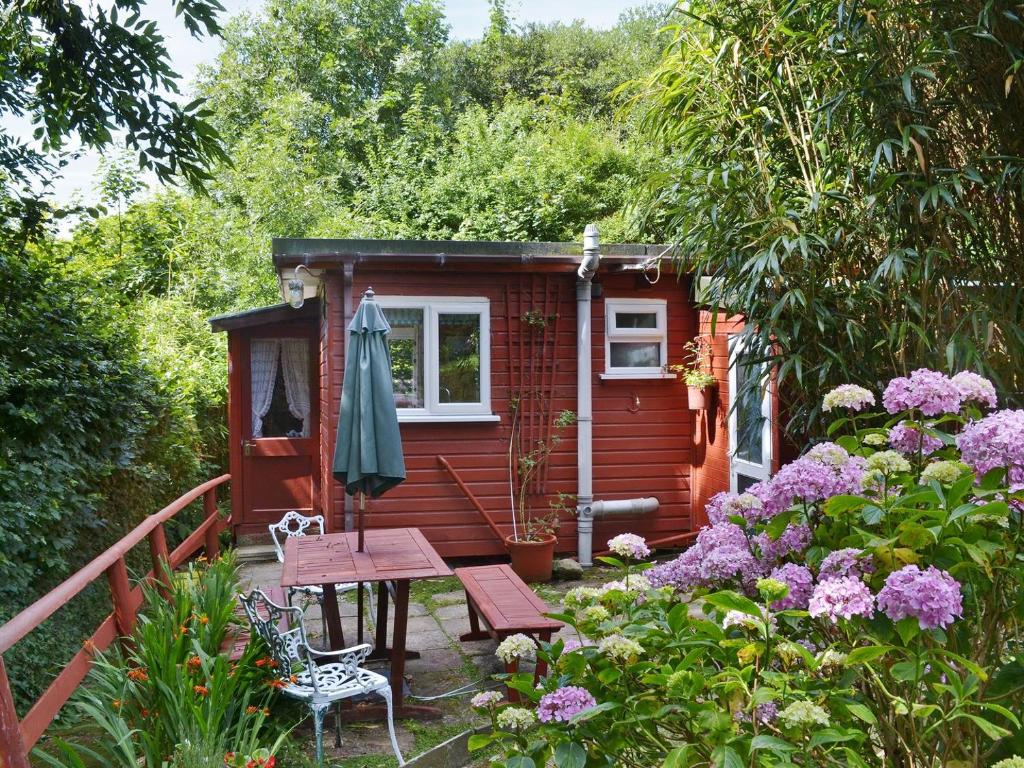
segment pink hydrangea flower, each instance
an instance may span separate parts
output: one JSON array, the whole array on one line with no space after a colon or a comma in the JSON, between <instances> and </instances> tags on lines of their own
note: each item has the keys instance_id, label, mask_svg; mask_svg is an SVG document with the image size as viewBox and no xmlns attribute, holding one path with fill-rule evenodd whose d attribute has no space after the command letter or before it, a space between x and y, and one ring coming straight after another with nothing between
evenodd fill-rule
<instances>
[{"instance_id":1,"label":"pink hydrangea flower","mask_svg":"<svg viewBox=\"0 0 1024 768\"><path fill-rule=\"evenodd\" d=\"M753 540L759 551L763 560L769 563L778 561L790 554L801 554L809 547L812 540L812 532L806 524L789 524L776 541L772 540L767 533L758 534Z\"/></svg>"},{"instance_id":2,"label":"pink hydrangea flower","mask_svg":"<svg viewBox=\"0 0 1024 768\"><path fill-rule=\"evenodd\" d=\"M905 422L901 422L890 430L889 437L889 443L892 448L905 455L916 455L920 449L922 455L928 455L944 446L942 440L927 434Z\"/></svg>"},{"instance_id":3,"label":"pink hydrangea flower","mask_svg":"<svg viewBox=\"0 0 1024 768\"><path fill-rule=\"evenodd\" d=\"M935 416L945 413L959 413L961 402L961 393L950 378L939 372L926 369L918 369L908 377L897 377L890 381L883 395L883 404L888 412L894 414L902 411L916 409L926 416Z\"/></svg>"},{"instance_id":4,"label":"pink hydrangea flower","mask_svg":"<svg viewBox=\"0 0 1024 768\"><path fill-rule=\"evenodd\" d=\"M860 578L867 574L873 573L875 569L870 555L863 556L862 550L854 548L844 548L829 553L823 560L819 569L819 579L851 577Z\"/></svg>"},{"instance_id":5,"label":"pink hydrangea flower","mask_svg":"<svg viewBox=\"0 0 1024 768\"><path fill-rule=\"evenodd\" d=\"M779 610L797 609L802 610L807 608L808 602L813 590L814 582L813 576L809 569L804 566L792 563L787 563L772 570L769 577L786 584L789 588L789 592L786 597L773 603L772 608Z\"/></svg>"},{"instance_id":6,"label":"pink hydrangea flower","mask_svg":"<svg viewBox=\"0 0 1024 768\"><path fill-rule=\"evenodd\" d=\"M962 616L962 597L960 585L950 574L930 566L924 572L916 565L908 565L887 576L885 585L878 595L878 606L893 622L908 617L917 618L922 629L945 627L952 623L956 617Z\"/></svg>"},{"instance_id":7,"label":"pink hydrangea flower","mask_svg":"<svg viewBox=\"0 0 1024 768\"><path fill-rule=\"evenodd\" d=\"M870 617L874 611L874 597L864 582L857 578L846 577L823 580L815 587L809 601L808 609L811 616L816 617L825 616L836 624L840 618L849 619L855 616Z\"/></svg>"},{"instance_id":8,"label":"pink hydrangea flower","mask_svg":"<svg viewBox=\"0 0 1024 768\"><path fill-rule=\"evenodd\" d=\"M797 500L809 503L821 501L836 495L859 493L865 472L865 463L863 458L851 455L836 443L823 443L815 446L800 458L786 465L771 479L759 485L758 496L772 498L764 505L776 513L788 508Z\"/></svg>"},{"instance_id":9,"label":"pink hydrangea flower","mask_svg":"<svg viewBox=\"0 0 1024 768\"><path fill-rule=\"evenodd\" d=\"M995 388L991 381L971 371L963 371L952 376L952 381L959 391L962 401L972 401L991 408L995 408L997 404L997 396Z\"/></svg>"},{"instance_id":10,"label":"pink hydrangea flower","mask_svg":"<svg viewBox=\"0 0 1024 768\"><path fill-rule=\"evenodd\" d=\"M542 722L565 722L570 720L576 715L596 706L596 701L592 694L584 688L576 686L566 686L544 695L540 700L537 712L538 719Z\"/></svg>"},{"instance_id":11,"label":"pink hydrangea flower","mask_svg":"<svg viewBox=\"0 0 1024 768\"><path fill-rule=\"evenodd\" d=\"M682 591L735 579L746 585L751 584L765 574L766 568L752 553L743 529L732 523L721 523L703 528L692 546L675 559L659 565L645 572L653 587L671 586Z\"/></svg>"}]
</instances>

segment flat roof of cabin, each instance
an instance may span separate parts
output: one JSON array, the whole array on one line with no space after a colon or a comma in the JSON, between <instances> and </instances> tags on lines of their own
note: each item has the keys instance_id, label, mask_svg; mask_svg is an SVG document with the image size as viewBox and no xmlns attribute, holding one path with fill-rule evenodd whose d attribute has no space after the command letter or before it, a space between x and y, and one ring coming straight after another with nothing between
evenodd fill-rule
<instances>
[{"instance_id":1,"label":"flat roof of cabin","mask_svg":"<svg viewBox=\"0 0 1024 768\"><path fill-rule=\"evenodd\" d=\"M310 265L355 264L372 262L433 263L440 265L458 261L510 264L543 263L577 265L583 253L583 243L552 242L425 240L338 239L320 238L273 238L272 243L273 264L278 268L306 264ZM665 254L671 247L663 244L601 243L600 250L602 261L627 264L640 263Z\"/></svg>"}]
</instances>

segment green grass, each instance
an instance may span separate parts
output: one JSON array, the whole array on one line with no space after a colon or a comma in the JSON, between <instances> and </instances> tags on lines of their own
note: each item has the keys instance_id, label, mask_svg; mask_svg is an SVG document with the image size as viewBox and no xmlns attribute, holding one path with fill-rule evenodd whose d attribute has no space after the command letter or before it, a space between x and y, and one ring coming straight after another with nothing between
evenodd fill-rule
<instances>
[{"instance_id":1,"label":"green grass","mask_svg":"<svg viewBox=\"0 0 1024 768\"><path fill-rule=\"evenodd\" d=\"M410 588L410 601L423 604L432 614L440 605L433 600L435 595L463 590L461 583L456 577L444 577L435 579L424 579L413 581Z\"/></svg>"}]
</instances>

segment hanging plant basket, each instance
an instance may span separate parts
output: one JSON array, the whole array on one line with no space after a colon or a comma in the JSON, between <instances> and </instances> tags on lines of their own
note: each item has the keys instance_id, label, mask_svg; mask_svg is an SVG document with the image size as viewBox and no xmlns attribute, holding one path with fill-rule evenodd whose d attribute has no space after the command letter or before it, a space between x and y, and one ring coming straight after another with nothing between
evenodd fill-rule
<instances>
[{"instance_id":1,"label":"hanging plant basket","mask_svg":"<svg viewBox=\"0 0 1024 768\"><path fill-rule=\"evenodd\" d=\"M713 401L716 390L715 385L707 385L703 387L693 386L687 386L688 409L697 411L710 409Z\"/></svg>"}]
</instances>

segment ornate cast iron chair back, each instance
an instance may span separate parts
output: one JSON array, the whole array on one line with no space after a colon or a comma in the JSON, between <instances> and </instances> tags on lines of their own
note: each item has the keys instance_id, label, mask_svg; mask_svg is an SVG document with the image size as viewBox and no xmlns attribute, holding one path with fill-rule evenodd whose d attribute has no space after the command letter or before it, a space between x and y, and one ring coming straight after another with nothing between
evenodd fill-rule
<instances>
[{"instance_id":1,"label":"ornate cast iron chair back","mask_svg":"<svg viewBox=\"0 0 1024 768\"><path fill-rule=\"evenodd\" d=\"M268 525L278 560L283 563L284 556L282 538L301 537L307 535L307 530L316 523L318 534L323 535L325 531L325 524L323 515L305 516L294 510L286 513L279 522Z\"/></svg>"}]
</instances>

